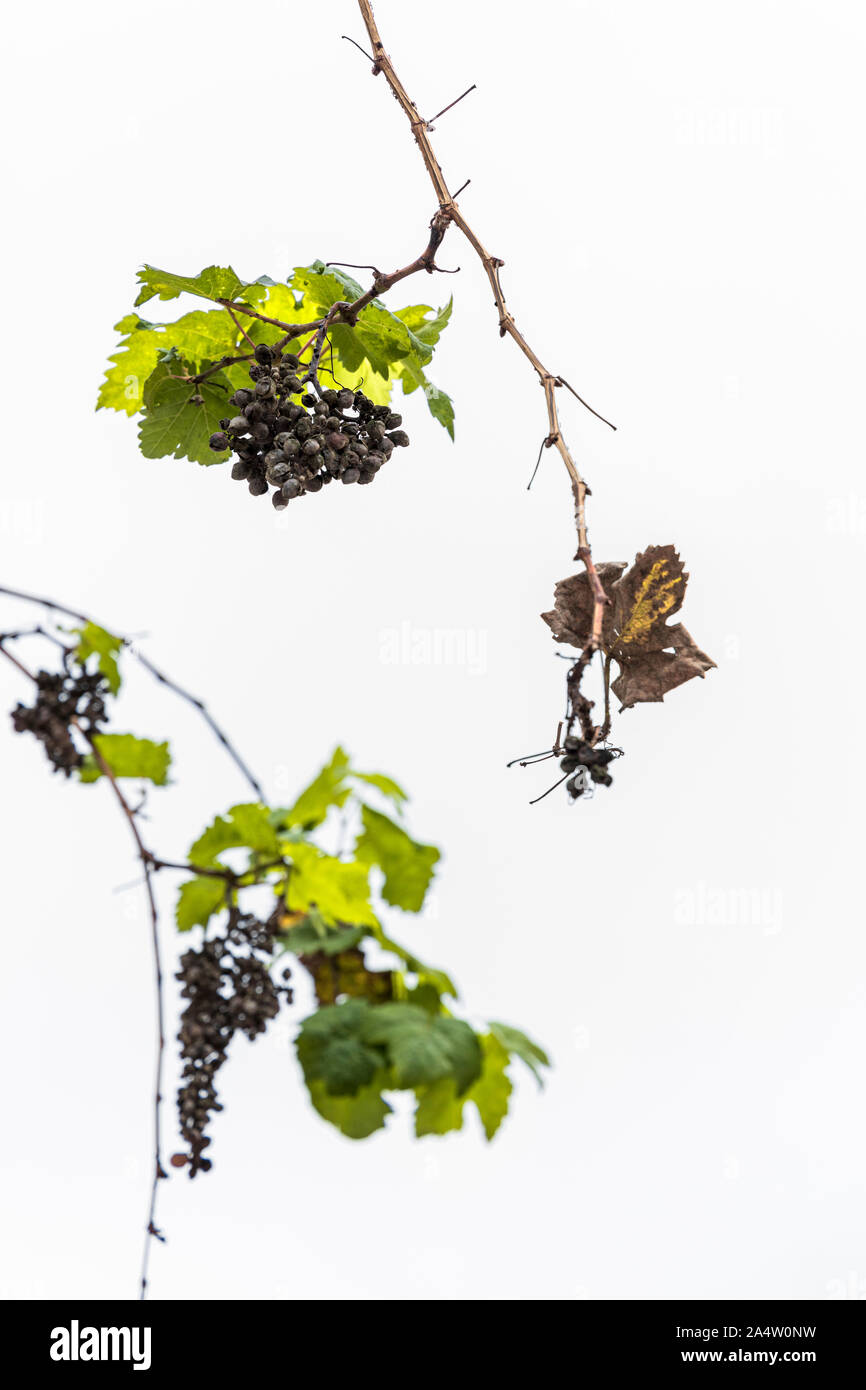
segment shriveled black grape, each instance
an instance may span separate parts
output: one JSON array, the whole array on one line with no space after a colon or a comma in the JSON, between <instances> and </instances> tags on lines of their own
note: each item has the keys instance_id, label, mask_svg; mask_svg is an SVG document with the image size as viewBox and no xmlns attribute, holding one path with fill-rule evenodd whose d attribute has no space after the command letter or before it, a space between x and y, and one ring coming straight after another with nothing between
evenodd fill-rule
<instances>
[{"instance_id":1,"label":"shriveled black grape","mask_svg":"<svg viewBox=\"0 0 866 1390\"><path fill-rule=\"evenodd\" d=\"M250 494L259 496L274 488L273 504L280 510L295 498L319 491L336 477L347 483L370 484L396 445L408 444L408 437L399 427L403 418L386 406L376 406L360 391L329 387L319 392L304 386L298 357L292 353L282 357L277 349L259 344L248 367L253 388L240 387L228 398L239 414L225 420L209 442L216 453L233 449L232 478L248 482Z\"/></svg>"}]
</instances>

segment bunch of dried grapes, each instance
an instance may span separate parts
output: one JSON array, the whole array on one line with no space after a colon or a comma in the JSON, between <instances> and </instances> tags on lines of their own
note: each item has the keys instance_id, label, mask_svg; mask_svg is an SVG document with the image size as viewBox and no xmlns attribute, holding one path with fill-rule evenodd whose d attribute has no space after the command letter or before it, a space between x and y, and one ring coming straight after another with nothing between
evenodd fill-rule
<instances>
[{"instance_id":1,"label":"bunch of dried grapes","mask_svg":"<svg viewBox=\"0 0 866 1390\"><path fill-rule=\"evenodd\" d=\"M35 678L37 693L33 706L17 705L11 716L15 732L31 732L42 745L54 771L60 771L67 777L83 763L83 755L76 746L72 732L72 720L86 734L93 734L107 718L105 698L108 692L107 683L100 674L90 674L82 669L73 674L70 670L54 674L40 669Z\"/></svg>"},{"instance_id":2,"label":"bunch of dried grapes","mask_svg":"<svg viewBox=\"0 0 866 1390\"><path fill-rule=\"evenodd\" d=\"M344 484L369 484L397 446L408 446L409 438L401 428L402 418L387 406L376 406L361 391L321 389L315 379L299 378L300 358L260 343L248 371L255 386L236 390L229 400L239 413L221 421L221 430L210 437L210 448L219 453L231 447L236 455L231 477L247 482L252 495L264 495L273 487L272 502L279 510L298 497L317 492L337 478ZM309 383L316 391L304 389Z\"/></svg>"},{"instance_id":3,"label":"bunch of dried grapes","mask_svg":"<svg viewBox=\"0 0 866 1390\"><path fill-rule=\"evenodd\" d=\"M268 969L278 925L275 917L265 922L232 906L225 933L183 953L176 978L181 982L181 996L188 1001L181 1017L179 1035L183 1068L177 1099L181 1134L189 1152L172 1155L173 1167L188 1167L189 1177L210 1169L213 1162L203 1154L212 1142L206 1132L211 1114L221 1110L215 1083L216 1074L226 1059L228 1047L236 1031L253 1040L278 1013L282 1000L291 1003L290 970L285 967L278 985Z\"/></svg>"},{"instance_id":4,"label":"bunch of dried grapes","mask_svg":"<svg viewBox=\"0 0 866 1390\"><path fill-rule=\"evenodd\" d=\"M595 746L573 735L568 735L563 742L564 754L560 762L560 767L563 773L569 777L566 783L567 791L573 800L583 795L587 787L587 774L593 783L608 786L612 785L613 778L607 770L609 764L620 754L619 750Z\"/></svg>"}]
</instances>

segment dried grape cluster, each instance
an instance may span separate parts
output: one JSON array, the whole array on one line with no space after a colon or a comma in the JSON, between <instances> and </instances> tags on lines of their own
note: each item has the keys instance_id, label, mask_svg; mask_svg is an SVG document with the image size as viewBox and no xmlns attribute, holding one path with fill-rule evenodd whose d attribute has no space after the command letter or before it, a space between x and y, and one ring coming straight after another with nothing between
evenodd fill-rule
<instances>
[{"instance_id":1,"label":"dried grape cluster","mask_svg":"<svg viewBox=\"0 0 866 1390\"><path fill-rule=\"evenodd\" d=\"M232 477L247 482L253 496L264 495L273 487L272 502L281 510L293 499L319 491L336 478L345 484L369 484L396 447L409 445L409 438L400 427L403 418L385 406L375 406L361 391L325 389L305 390L309 377L299 378L299 358L260 343L248 370L254 387L238 389L229 399L239 413L220 422L221 430L210 437L210 447L220 453L231 447L237 456L232 468Z\"/></svg>"},{"instance_id":2,"label":"dried grape cluster","mask_svg":"<svg viewBox=\"0 0 866 1390\"><path fill-rule=\"evenodd\" d=\"M607 770L608 765L619 755L618 750L596 747L572 735L565 737L563 746L565 753L560 762L560 768L565 775L572 774L566 784L570 797L575 800L587 790L586 781L587 774L593 783L608 786L612 784L612 776Z\"/></svg>"},{"instance_id":3,"label":"dried grape cluster","mask_svg":"<svg viewBox=\"0 0 866 1390\"><path fill-rule=\"evenodd\" d=\"M40 669L35 678L38 693L32 707L18 703L11 716L15 732L31 732L42 744L54 771L61 771L67 778L83 763L83 756L75 744L70 726L74 718L85 733L93 733L107 718L105 698L109 688L101 674L90 674L85 671L52 673Z\"/></svg>"},{"instance_id":4,"label":"dried grape cluster","mask_svg":"<svg viewBox=\"0 0 866 1390\"><path fill-rule=\"evenodd\" d=\"M265 922L232 906L225 934L183 953L176 978L181 982L181 994L188 1002L181 1016L179 1038L184 1065L177 1099L181 1133L189 1152L176 1154L171 1159L174 1167L188 1166L190 1178L211 1168L213 1162L203 1154L212 1142L206 1133L211 1113L222 1110L215 1085L216 1074L224 1062L234 1033L241 1032L251 1040L263 1032L279 1010L282 998L291 1003L290 969L282 970L282 984L275 983L268 969L278 923L273 918Z\"/></svg>"}]
</instances>

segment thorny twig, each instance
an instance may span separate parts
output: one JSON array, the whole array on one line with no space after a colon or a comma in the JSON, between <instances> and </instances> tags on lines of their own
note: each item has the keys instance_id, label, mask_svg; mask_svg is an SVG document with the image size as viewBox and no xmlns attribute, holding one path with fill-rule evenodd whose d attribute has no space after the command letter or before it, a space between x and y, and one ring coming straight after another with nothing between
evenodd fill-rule
<instances>
[{"instance_id":1,"label":"thorny twig","mask_svg":"<svg viewBox=\"0 0 866 1390\"><path fill-rule=\"evenodd\" d=\"M450 191L428 135L428 122L422 118L398 76L380 37L370 0L359 0L359 6L375 60L373 67L374 75L382 73L408 120L438 200L441 216L446 223L453 222L462 232L481 261L491 287L499 318L500 336L510 336L533 367L544 390L549 425L548 440L560 455L570 477L575 505L575 520L578 539L577 557L585 567L593 598L593 613L590 639L587 648L590 657L600 649L604 609L609 601L603 589L593 562L587 529L585 503L589 490L561 432L555 393L559 386L565 384L561 376L548 370L517 327L507 305L499 276L504 261L489 252L467 221Z\"/></svg>"}]
</instances>

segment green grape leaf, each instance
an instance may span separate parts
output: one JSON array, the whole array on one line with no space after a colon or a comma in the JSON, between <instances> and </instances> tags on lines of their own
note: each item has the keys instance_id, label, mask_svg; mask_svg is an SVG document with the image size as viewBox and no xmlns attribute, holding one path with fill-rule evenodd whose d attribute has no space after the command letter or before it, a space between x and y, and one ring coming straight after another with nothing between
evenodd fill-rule
<instances>
[{"instance_id":1,"label":"green grape leaf","mask_svg":"<svg viewBox=\"0 0 866 1390\"><path fill-rule=\"evenodd\" d=\"M415 1134L419 1137L430 1134L443 1134L462 1128L464 1107L469 1102L474 1103L478 1111L487 1141L492 1140L508 1111L510 1097L513 1087L506 1073L510 1055L491 1033L479 1039L483 1060L481 1074L470 1088L462 1096L457 1093L455 1081L450 1076L417 1091L418 1103L415 1115Z\"/></svg>"},{"instance_id":2,"label":"green grape leaf","mask_svg":"<svg viewBox=\"0 0 866 1390\"><path fill-rule=\"evenodd\" d=\"M370 1007L365 1000L353 999L342 1004L325 1006L303 1021L296 1042L297 1054L308 1086L317 1081L322 1082L327 1094L339 1096L355 1095L361 1088L368 1085L383 1067L383 1053L362 1037L362 1025Z\"/></svg>"},{"instance_id":3,"label":"green grape leaf","mask_svg":"<svg viewBox=\"0 0 866 1390\"><path fill-rule=\"evenodd\" d=\"M232 807L228 814L241 837L242 844L259 854L270 856L279 856L281 849L280 842L271 822L268 808L256 803L244 803Z\"/></svg>"},{"instance_id":4,"label":"green grape leaf","mask_svg":"<svg viewBox=\"0 0 866 1390\"><path fill-rule=\"evenodd\" d=\"M408 800L406 792L392 779L383 774L357 772L353 770L350 775L354 780L362 782L377 789L384 797L392 802L399 812L402 808L402 804Z\"/></svg>"},{"instance_id":5,"label":"green grape leaf","mask_svg":"<svg viewBox=\"0 0 866 1390\"><path fill-rule=\"evenodd\" d=\"M429 1135L441 1135L462 1129L464 1106L467 1096L457 1097L454 1079L447 1077L431 1085L417 1088L418 1103L415 1113L415 1134L419 1138Z\"/></svg>"},{"instance_id":6,"label":"green grape leaf","mask_svg":"<svg viewBox=\"0 0 866 1390\"><path fill-rule=\"evenodd\" d=\"M208 877L196 877L180 885L175 911L176 923L179 931L186 932L196 925L206 926L212 916L227 907L226 883L219 879Z\"/></svg>"},{"instance_id":7,"label":"green grape leaf","mask_svg":"<svg viewBox=\"0 0 866 1390\"><path fill-rule=\"evenodd\" d=\"M419 966L417 970L419 987L428 987L434 990L439 997L446 995L455 999L459 998L456 987L450 977L444 971L421 965L419 961L415 963Z\"/></svg>"},{"instance_id":8,"label":"green grape leaf","mask_svg":"<svg viewBox=\"0 0 866 1390\"><path fill-rule=\"evenodd\" d=\"M109 360L115 364L107 370L98 397L97 408L106 407L125 411L129 416L140 411L145 400L145 383L152 380L157 364L173 352L186 363L191 373L226 356L235 355L238 329L224 310L192 311L171 324L149 323L133 313L116 324L117 331L126 334Z\"/></svg>"},{"instance_id":9,"label":"green grape leaf","mask_svg":"<svg viewBox=\"0 0 866 1390\"><path fill-rule=\"evenodd\" d=\"M483 1065L481 1074L468 1093L466 1099L472 1101L477 1107L487 1140L491 1141L508 1112L509 1099L513 1089L512 1084L506 1072L510 1059L509 1053L493 1033L479 1039L483 1055Z\"/></svg>"},{"instance_id":10,"label":"green grape leaf","mask_svg":"<svg viewBox=\"0 0 866 1390\"><path fill-rule=\"evenodd\" d=\"M335 750L329 763L325 765L291 807L274 813L277 825L281 828L299 826L309 829L323 823L331 807L342 807L351 793L346 781L350 763L348 755L338 746Z\"/></svg>"},{"instance_id":11,"label":"green grape leaf","mask_svg":"<svg viewBox=\"0 0 866 1390\"><path fill-rule=\"evenodd\" d=\"M437 1081L446 1076L453 1076L459 1094L467 1090L481 1073L482 1057L477 1037L470 1026L461 1020L444 1016L433 1017L423 1008L404 1002L391 1002L376 1006L364 1017L360 1033L366 1042L386 1047L393 1070L395 1088L411 1089L418 1085Z\"/></svg>"},{"instance_id":12,"label":"green grape leaf","mask_svg":"<svg viewBox=\"0 0 866 1390\"><path fill-rule=\"evenodd\" d=\"M425 376L421 383L430 413L445 428L453 442L455 438L455 414L452 400L445 392L435 386ZM406 388L404 376L403 380L404 392Z\"/></svg>"},{"instance_id":13,"label":"green grape leaf","mask_svg":"<svg viewBox=\"0 0 866 1390\"><path fill-rule=\"evenodd\" d=\"M348 1138L357 1140L366 1138L377 1130L384 1128L387 1116L392 1113L392 1107L383 1099L381 1092L384 1077L376 1076L368 1085L362 1087L352 1096L337 1096L329 1094L325 1083L319 1079L307 1084L313 1108L326 1120L338 1128L342 1134Z\"/></svg>"},{"instance_id":14,"label":"green grape leaf","mask_svg":"<svg viewBox=\"0 0 866 1390\"><path fill-rule=\"evenodd\" d=\"M230 452L215 453L209 446L209 437L220 429L219 422L231 408L227 405L231 384L222 372L197 385L167 376L151 388L150 380L145 386L147 400L139 434L140 449L145 458L169 457L184 458L205 465L226 461ZM196 395L201 398L198 404L192 398Z\"/></svg>"},{"instance_id":15,"label":"green grape leaf","mask_svg":"<svg viewBox=\"0 0 866 1390\"><path fill-rule=\"evenodd\" d=\"M107 369L97 399L97 409L108 408L134 415L140 410L144 383L155 368L163 347L159 331L136 314L129 314L115 324L115 330L124 335L116 351L108 359L113 365Z\"/></svg>"},{"instance_id":16,"label":"green grape leaf","mask_svg":"<svg viewBox=\"0 0 866 1390\"><path fill-rule=\"evenodd\" d=\"M72 630L79 635L79 641L75 651L75 659L83 665L91 655L98 655L98 669L107 681L110 691L116 695L121 687L121 679L116 654L120 652L124 645L123 639L88 621L81 627Z\"/></svg>"},{"instance_id":17,"label":"green grape leaf","mask_svg":"<svg viewBox=\"0 0 866 1390\"><path fill-rule=\"evenodd\" d=\"M427 306L415 306L398 314L391 312L380 299L375 299L361 311L354 325L334 324L329 330L329 338L339 365L336 375L341 384L356 388L362 377L365 394L378 403L387 403L390 393L389 376L398 374L403 359L419 372L432 356L433 347L450 316L451 307L439 311L431 321L427 316L434 312ZM317 261L311 267L296 267L291 286L304 296L304 309L315 317L323 315L336 302L352 302L363 293L360 285L350 277ZM383 398L377 401L374 391Z\"/></svg>"},{"instance_id":18,"label":"green grape leaf","mask_svg":"<svg viewBox=\"0 0 866 1390\"><path fill-rule=\"evenodd\" d=\"M538 1083L539 1087L543 1087L543 1077L540 1070L540 1066L550 1067L551 1063L548 1056L541 1047L530 1039L521 1031L508 1025L491 1021L489 1025L491 1033L510 1055L520 1058L532 1072Z\"/></svg>"},{"instance_id":19,"label":"green grape leaf","mask_svg":"<svg viewBox=\"0 0 866 1390\"><path fill-rule=\"evenodd\" d=\"M323 923L318 927L312 918L308 917L294 925L283 930L279 938L280 942L289 951L297 955L304 955L320 952L328 956L332 956L353 948L368 934L365 928L357 927L329 927Z\"/></svg>"},{"instance_id":20,"label":"green grape leaf","mask_svg":"<svg viewBox=\"0 0 866 1390\"><path fill-rule=\"evenodd\" d=\"M329 351L324 356L320 369L320 376L333 377L333 385L339 389L363 390L364 394L376 405L385 405L390 403L392 391L392 381L376 372L364 357L356 370L350 370L335 350L334 355L332 372L331 355Z\"/></svg>"},{"instance_id":21,"label":"green grape leaf","mask_svg":"<svg viewBox=\"0 0 866 1390\"><path fill-rule=\"evenodd\" d=\"M277 857L280 853L280 843L272 824L269 809L257 803L244 803L230 808L226 818L218 815L192 846L189 852L189 862L201 867L212 867L224 851L235 848L247 848L260 854Z\"/></svg>"},{"instance_id":22,"label":"green grape leaf","mask_svg":"<svg viewBox=\"0 0 866 1390\"><path fill-rule=\"evenodd\" d=\"M426 981L420 981L417 985L407 990L405 997L407 1001L422 1008L431 1015L437 1016L443 1013L443 1009L440 992L433 983Z\"/></svg>"},{"instance_id":23,"label":"green grape leaf","mask_svg":"<svg viewBox=\"0 0 866 1390\"><path fill-rule=\"evenodd\" d=\"M296 267L290 283L295 292L303 296L306 309L311 310L310 319L321 317L335 302L344 301L350 303L361 297L364 292L358 282L337 269L326 267L322 261L318 260L308 267Z\"/></svg>"},{"instance_id":24,"label":"green grape leaf","mask_svg":"<svg viewBox=\"0 0 866 1390\"><path fill-rule=\"evenodd\" d=\"M141 739L129 734L96 734L93 740L101 756L116 778L136 778L149 780L159 786L165 785L168 779L168 770L171 760L168 742L157 743L147 739ZM104 775L93 754L87 754L79 773L81 782L92 783Z\"/></svg>"},{"instance_id":25,"label":"green grape leaf","mask_svg":"<svg viewBox=\"0 0 866 1390\"><path fill-rule=\"evenodd\" d=\"M417 349L406 326L388 310L370 305L362 311L353 327L337 323L327 331L341 359L350 370L357 370L365 357L377 373L387 378L391 365L414 353ZM418 347L429 357L431 351L419 343Z\"/></svg>"},{"instance_id":26,"label":"green grape leaf","mask_svg":"<svg viewBox=\"0 0 866 1390\"><path fill-rule=\"evenodd\" d=\"M435 310L429 305L414 305L395 311L395 315L404 323L414 336L431 349L437 344L441 334L450 321L453 308L453 296L445 307Z\"/></svg>"},{"instance_id":27,"label":"green grape leaf","mask_svg":"<svg viewBox=\"0 0 866 1390\"><path fill-rule=\"evenodd\" d=\"M253 304L265 297L267 288L275 282L264 276L253 282L244 283L230 267L226 268L215 266L207 267L195 276L182 276L146 265L137 273L141 288L135 303L136 308L158 295L161 300L177 298L180 294L185 293L216 301L222 299L236 300L241 297Z\"/></svg>"},{"instance_id":28,"label":"green grape leaf","mask_svg":"<svg viewBox=\"0 0 866 1390\"><path fill-rule=\"evenodd\" d=\"M455 417L453 403L447 394L432 383L418 364L408 358L397 364L394 370L400 379L404 395L409 395L418 389L422 389L431 415L446 428L452 441L455 437L454 424Z\"/></svg>"},{"instance_id":29,"label":"green grape leaf","mask_svg":"<svg viewBox=\"0 0 866 1390\"><path fill-rule=\"evenodd\" d=\"M215 362L221 358L235 353L239 334L236 326L226 312L219 310L193 310L172 323L160 325L164 342L163 351L175 350L181 358L200 367L207 362Z\"/></svg>"},{"instance_id":30,"label":"green grape leaf","mask_svg":"<svg viewBox=\"0 0 866 1390\"><path fill-rule=\"evenodd\" d=\"M412 912L420 911L433 876L435 865L440 857L440 851L434 847L413 841L406 832L387 817L365 805L362 809L363 830L355 846L356 859L363 864L378 865L384 872L383 896L386 902Z\"/></svg>"},{"instance_id":31,"label":"green grape leaf","mask_svg":"<svg viewBox=\"0 0 866 1390\"><path fill-rule=\"evenodd\" d=\"M368 870L362 863L346 862L326 854L311 844L291 843L284 846L284 850L291 859L293 866L288 885L288 904L291 910L307 911L315 907L326 924L335 925L350 924L358 926L375 926L377 922L369 902Z\"/></svg>"}]
</instances>

